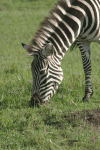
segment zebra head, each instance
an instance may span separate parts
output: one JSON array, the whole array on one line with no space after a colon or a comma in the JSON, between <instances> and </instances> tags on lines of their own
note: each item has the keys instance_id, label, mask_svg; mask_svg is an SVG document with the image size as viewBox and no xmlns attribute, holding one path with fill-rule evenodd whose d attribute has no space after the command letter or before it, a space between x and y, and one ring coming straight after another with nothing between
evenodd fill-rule
<instances>
[{"instance_id":1,"label":"zebra head","mask_svg":"<svg viewBox=\"0 0 100 150\"><path fill-rule=\"evenodd\" d=\"M45 102L49 102L50 99L54 94L57 89L63 78L63 74L61 66L61 60L57 59L56 52L54 46L50 43L46 44L42 49L38 49L38 51L34 46L30 45L27 45L22 43L22 46L28 51L29 55L33 55L34 57L34 58L31 65L31 69L33 77L32 97L33 100L38 102L40 103Z\"/></svg>"}]
</instances>

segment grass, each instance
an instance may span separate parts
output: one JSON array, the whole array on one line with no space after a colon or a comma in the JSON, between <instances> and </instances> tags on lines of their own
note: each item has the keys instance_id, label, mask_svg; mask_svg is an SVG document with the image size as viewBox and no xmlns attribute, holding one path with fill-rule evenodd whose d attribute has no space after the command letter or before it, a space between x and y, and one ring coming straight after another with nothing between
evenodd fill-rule
<instances>
[{"instance_id":1,"label":"grass","mask_svg":"<svg viewBox=\"0 0 100 150\"><path fill-rule=\"evenodd\" d=\"M29 106L29 101L30 101L32 85L31 64L33 57L28 57L23 49L20 44L20 41L29 44L34 34L35 33L44 17L47 16L48 12L52 7L56 1L52 0L29 0L4 0L0 0L0 17L1 15L0 24L0 66L0 113L1 117L0 122L0 149L2 150L6 149L13 150L56 150L54 149L61 150L99 150L100 148L100 93L100 51L99 53L100 46L94 42L91 46L92 52L92 77L94 92L94 94L89 103L83 103L82 98L84 94L85 85L83 68L82 64L81 57L79 50L77 49L72 52L68 51L62 61L62 66L64 74L64 78L55 95L51 98L51 102L47 105L43 105L38 108L37 107L33 108Z\"/></svg>"}]
</instances>

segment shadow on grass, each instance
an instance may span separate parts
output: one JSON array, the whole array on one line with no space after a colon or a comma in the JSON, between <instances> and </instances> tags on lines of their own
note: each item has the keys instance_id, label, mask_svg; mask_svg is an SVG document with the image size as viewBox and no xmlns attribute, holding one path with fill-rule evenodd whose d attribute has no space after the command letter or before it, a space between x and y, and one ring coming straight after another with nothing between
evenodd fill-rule
<instances>
[{"instance_id":1,"label":"shadow on grass","mask_svg":"<svg viewBox=\"0 0 100 150\"><path fill-rule=\"evenodd\" d=\"M52 127L58 130L61 135L62 136L66 137L66 141L68 145L72 147L76 145L81 143L82 141L82 136L81 138L82 132L84 132L84 136L88 131L89 129L91 132L95 132L99 133L100 131L99 132L100 122L100 108L98 109L84 110L74 113L70 113L68 114L63 112L62 114L57 116L57 114L47 115L45 119L44 120L44 124ZM94 142L95 144L98 139L98 137L96 136L92 138L94 139L90 138L90 136L88 137L91 139L90 142L93 140ZM74 134L74 136L71 137L71 136L66 136L68 132L69 135L69 131L72 135ZM77 135L77 133L80 131L81 132ZM92 150L95 147L91 147ZM77 136L77 138L76 139L76 134Z\"/></svg>"},{"instance_id":2,"label":"shadow on grass","mask_svg":"<svg viewBox=\"0 0 100 150\"><path fill-rule=\"evenodd\" d=\"M68 120L68 123L72 123L71 124L77 121L81 121L81 120L87 123L87 124L91 124L90 123L97 127L98 126L100 125L100 109L96 109L98 108L90 110L85 110L81 112L78 112L74 114L70 114L70 117L66 116L63 117L66 119L68 118L67 122Z\"/></svg>"},{"instance_id":3,"label":"shadow on grass","mask_svg":"<svg viewBox=\"0 0 100 150\"><path fill-rule=\"evenodd\" d=\"M94 126L96 130L97 128L98 130L98 128L100 125L100 109L93 109L91 110L86 110L75 113L71 113L67 115L65 114L64 113L61 117L61 119L57 117L56 118L56 114L54 114L51 116L48 115L45 119L44 122L47 126L48 125L53 126L58 129L59 128L63 129L64 127L65 129L66 123L71 125L73 128L76 127L80 126L81 124L85 122L86 125L89 125L90 124Z\"/></svg>"}]
</instances>

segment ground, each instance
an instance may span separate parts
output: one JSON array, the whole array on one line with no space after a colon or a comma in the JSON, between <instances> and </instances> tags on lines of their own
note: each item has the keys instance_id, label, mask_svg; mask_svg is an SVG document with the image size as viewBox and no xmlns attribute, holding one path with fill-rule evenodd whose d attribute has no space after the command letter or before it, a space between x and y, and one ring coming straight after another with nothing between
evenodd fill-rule
<instances>
[{"instance_id":1,"label":"ground","mask_svg":"<svg viewBox=\"0 0 100 150\"><path fill-rule=\"evenodd\" d=\"M62 66L64 74L64 78L55 95L51 99L49 104L45 104L40 106L39 108L35 107L30 107L31 92L32 88L32 84L31 63L34 57L29 57L22 47L20 41L24 43L29 44L34 34L39 27L41 22L46 15L48 15L48 11L52 8L56 0L32 0L16 0L0 0L0 17L1 15L0 24L0 86L0 113L1 117L0 124L0 149L2 150L6 149L13 150L52 150L68 150L99 150L100 148L100 65L100 45L95 43L91 44L92 75L92 79L94 94L89 103L82 103L82 97L84 96L85 86L84 74L81 57L79 49L74 49L71 53L70 49L66 54L62 61Z\"/></svg>"}]
</instances>

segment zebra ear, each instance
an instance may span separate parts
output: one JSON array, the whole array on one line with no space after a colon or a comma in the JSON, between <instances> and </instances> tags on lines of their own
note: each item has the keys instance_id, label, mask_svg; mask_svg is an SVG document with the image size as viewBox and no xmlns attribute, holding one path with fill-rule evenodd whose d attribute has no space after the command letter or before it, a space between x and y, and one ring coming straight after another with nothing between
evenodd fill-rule
<instances>
[{"instance_id":1,"label":"zebra ear","mask_svg":"<svg viewBox=\"0 0 100 150\"><path fill-rule=\"evenodd\" d=\"M31 45L26 45L28 44L21 43L23 47L28 53L29 57L30 56L34 55L34 51L35 52L32 47Z\"/></svg>"},{"instance_id":2,"label":"zebra ear","mask_svg":"<svg viewBox=\"0 0 100 150\"><path fill-rule=\"evenodd\" d=\"M53 53L53 45L50 43L48 43L44 49L43 48L42 54L47 57L52 55Z\"/></svg>"}]
</instances>

